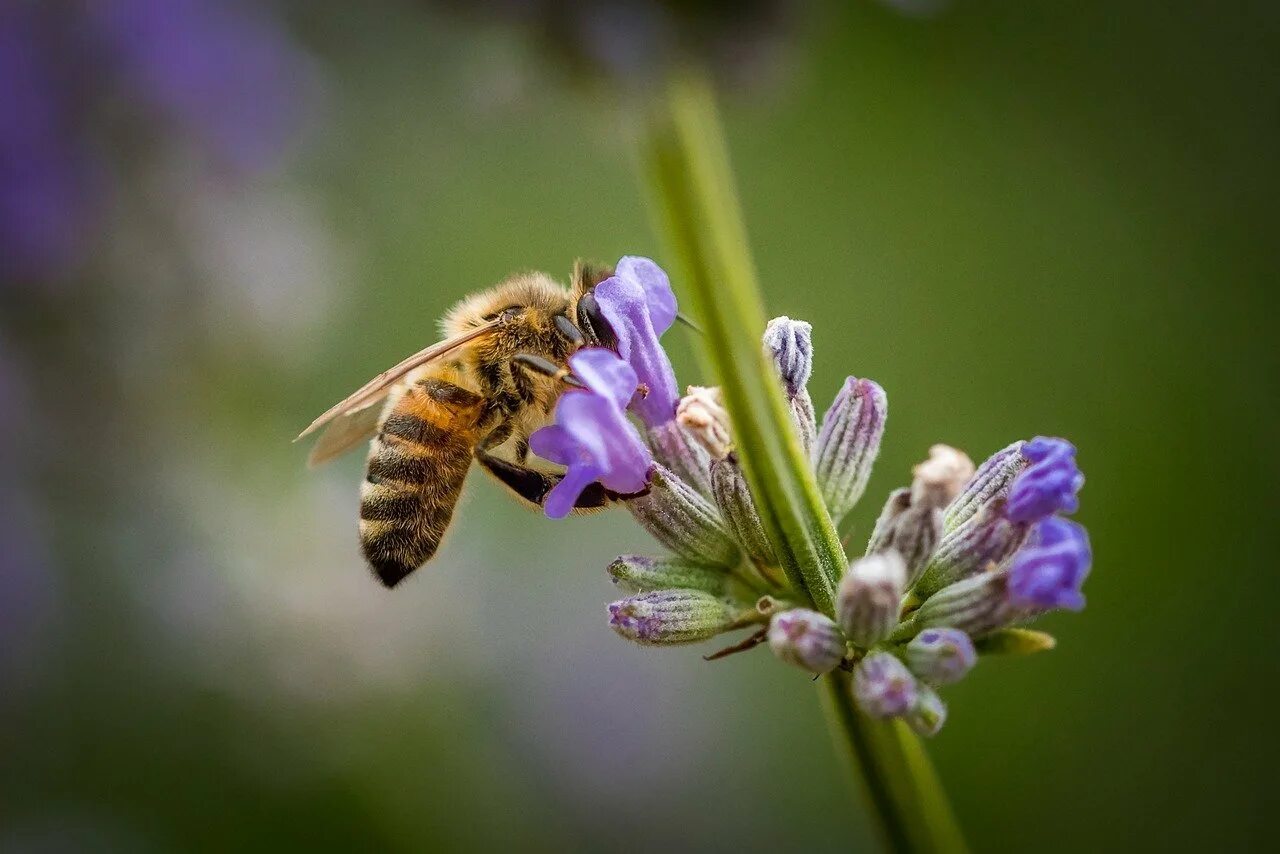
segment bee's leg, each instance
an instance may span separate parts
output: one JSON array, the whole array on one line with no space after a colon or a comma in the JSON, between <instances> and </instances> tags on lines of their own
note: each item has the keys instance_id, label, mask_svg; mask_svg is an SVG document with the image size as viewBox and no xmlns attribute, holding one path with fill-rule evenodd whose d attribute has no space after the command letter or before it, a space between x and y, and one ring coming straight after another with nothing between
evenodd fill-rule
<instances>
[{"instance_id":1,"label":"bee's leg","mask_svg":"<svg viewBox=\"0 0 1280 854\"><path fill-rule=\"evenodd\" d=\"M574 375L568 367L562 367L541 356L525 353L521 353L512 357L512 364L516 365L536 373L551 377L575 388L586 388L579 378Z\"/></svg>"},{"instance_id":2,"label":"bee's leg","mask_svg":"<svg viewBox=\"0 0 1280 854\"><path fill-rule=\"evenodd\" d=\"M563 479L562 475L540 471L494 456L477 449L476 458L481 467L517 496L535 507L542 507L548 494ZM618 493L605 489L600 483L591 483L581 494L575 503L575 510L599 509L622 497Z\"/></svg>"}]
</instances>

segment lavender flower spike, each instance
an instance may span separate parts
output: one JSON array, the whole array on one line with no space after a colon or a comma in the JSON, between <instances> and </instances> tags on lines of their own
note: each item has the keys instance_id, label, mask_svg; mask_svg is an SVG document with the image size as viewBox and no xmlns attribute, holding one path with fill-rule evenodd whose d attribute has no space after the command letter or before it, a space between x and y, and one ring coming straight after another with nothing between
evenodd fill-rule
<instances>
[{"instance_id":1,"label":"lavender flower spike","mask_svg":"<svg viewBox=\"0 0 1280 854\"><path fill-rule=\"evenodd\" d=\"M773 616L768 632L768 640L771 648L780 659L810 672L820 674L829 672L837 667L843 659L846 651L844 639L834 622L824 615L807 609L793 609Z\"/></svg>"},{"instance_id":2,"label":"lavender flower spike","mask_svg":"<svg viewBox=\"0 0 1280 854\"><path fill-rule=\"evenodd\" d=\"M854 699L863 712L875 718L888 718L906 715L917 703L918 687L916 680L899 659L887 652L878 652L865 657L854 671L853 690Z\"/></svg>"},{"instance_id":3,"label":"lavender flower spike","mask_svg":"<svg viewBox=\"0 0 1280 854\"><path fill-rule=\"evenodd\" d=\"M675 322L676 302L667 275L650 259L627 256L619 261L614 275L595 286L594 295L617 340L617 352L633 369L646 391L632 399L631 407L650 429L673 420L679 398L674 371L658 338Z\"/></svg>"},{"instance_id":4,"label":"lavender flower spike","mask_svg":"<svg viewBox=\"0 0 1280 854\"><path fill-rule=\"evenodd\" d=\"M1077 494L1084 483L1084 477L1075 463L1075 447L1068 441L1058 438L1036 437L1023 445L1021 454L1030 464L1014 481L1008 495L1007 516L1014 522L1033 522L1056 513L1074 513L1078 508Z\"/></svg>"},{"instance_id":5,"label":"lavender flower spike","mask_svg":"<svg viewBox=\"0 0 1280 854\"><path fill-rule=\"evenodd\" d=\"M821 430L813 454L815 471L823 496L833 520L837 522L852 509L864 492L875 460L878 454L887 414L887 399L881 387L871 380L849 377L824 417Z\"/></svg>"},{"instance_id":6,"label":"lavender flower spike","mask_svg":"<svg viewBox=\"0 0 1280 854\"><path fill-rule=\"evenodd\" d=\"M741 625L739 609L712 594L695 590L665 590L639 594L613 603L608 606L610 625L619 635L642 644L667 645L697 642Z\"/></svg>"},{"instance_id":7,"label":"lavender flower spike","mask_svg":"<svg viewBox=\"0 0 1280 854\"><path fill-rule=\"evenodd\" d=\"M1087 535L1083 527L1066 519L1051 517L1038 522L1028 542L1015 556L1009 572L1009 599L1017 606L1035 610L1060 608L1077 611L1084 607L1085 601L1080 589L1090 569L1091 551Z\"/></svg>"},{"instance_id":8,"label":"lavender flower spike","mask_svg":"<svg viewBox=\"0 0 1280 854\"><path fill-rule=\"evenodd\" d=\"M555 423L535 432L530 438L530 448L539 456L567 467L564 477L549 493L544 503L544 511L549 518L561 518L570 512L581 493L592 483L598 481L608 489L625 495L644 490L653 463L652 456L633 425L628 421L623 408L634 393L637 382L635 372L612 352L598 347L579 350L570 359L570 366L588 388L566 390L555 407Z\"/></svg>"}]
</instances>

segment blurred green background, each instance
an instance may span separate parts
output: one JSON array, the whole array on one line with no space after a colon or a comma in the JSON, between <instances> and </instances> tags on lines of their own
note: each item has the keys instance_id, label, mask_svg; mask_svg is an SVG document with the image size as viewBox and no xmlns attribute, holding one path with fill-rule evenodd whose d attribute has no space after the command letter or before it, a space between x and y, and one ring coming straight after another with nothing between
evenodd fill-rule
<instances>
[{"instance_id":1,"label":"blurred green background","mask_svg":"<svg viewBox=\"0 0 1280 854\"><path fill-rule=\"evenodd\" d=\"M275 167L232 181L159 133L99 136L113 191L88 254L53 287L4 286L1 352L20 392L7 402L14 438L4 452L9 561L0 595L0 851L397 850L868 850L873 844L827 739L814 686L763 651L707 665L695 649L643 650L614 637L604 619L611 557L653 547L625 513L552 523L522 509L477 474L441 556L394 594L374 583L358 557L355 529L360 455L313 473L290 438L312 417L368 377L433 339L436 318L461 295L525 267L566 275L574 258L645 254L670 264L647 219L625 119L606 90L573 85L515 28L418 4L321 2L269 7L305 71L311 107L294 145ZM883 497L938 440L982 457L1019 436L1069 436L1088 478L1081 513L1096 551L1087 611L1046 618L1060 648L1035 659L986 662L946 695L952 718L930 748L976 851L1239 850L1263 845L1275 792L1271 700L1277 646L1275 525L1278 481L1276 304L1280 17L1271 3L1020 3L961 0L924 15L865 1L806 14L752 88L725 95L730 144L769 311L813 321L817 360L812 390L821 410L847 374L876 378L890 394L889 432L854 534L863 537ZM682 382L698 381L688 332L670 333Z\"/></svg>"}]
</instances>

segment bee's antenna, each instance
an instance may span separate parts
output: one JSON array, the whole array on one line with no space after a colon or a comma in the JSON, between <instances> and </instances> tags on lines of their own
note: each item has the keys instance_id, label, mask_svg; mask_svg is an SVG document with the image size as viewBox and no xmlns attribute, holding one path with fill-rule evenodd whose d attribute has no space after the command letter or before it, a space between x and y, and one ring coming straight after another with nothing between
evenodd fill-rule
<instances>
[{"instance_id":1,"label":"bee's antenna","mask_svg":"<svg viewBox=\"0 0 1280 854\"><path fill-rule=\"evenodd\" d=\"M685 314L677 312L676 316L676 320L695 332L702 335L703 330Z\"/></svg>"}]
</instances>

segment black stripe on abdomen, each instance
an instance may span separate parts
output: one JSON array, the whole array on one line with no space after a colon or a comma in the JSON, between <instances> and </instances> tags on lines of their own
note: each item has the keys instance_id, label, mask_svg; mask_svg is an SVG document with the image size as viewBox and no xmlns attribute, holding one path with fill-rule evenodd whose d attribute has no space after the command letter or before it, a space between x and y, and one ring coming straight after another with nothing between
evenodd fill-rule
<instances>
[{"instance_id":1,"label":"black stripe on abdomen","mask_svg":"<svg viewBox=\"0 0 1280 854\"><path fill-rule=\"evenodd\" d=\"M381 432L426 447L436 447L457 442L452 432L439 427L416 415L408 412L398 411L392 413L383 423Z\"/></svg>"}]
</instances>

